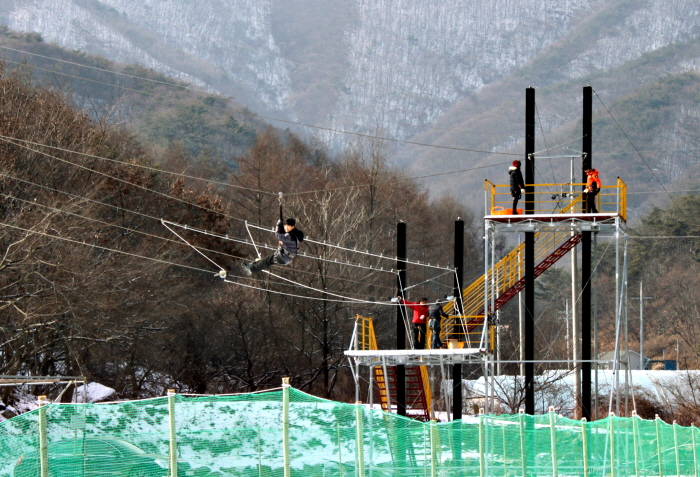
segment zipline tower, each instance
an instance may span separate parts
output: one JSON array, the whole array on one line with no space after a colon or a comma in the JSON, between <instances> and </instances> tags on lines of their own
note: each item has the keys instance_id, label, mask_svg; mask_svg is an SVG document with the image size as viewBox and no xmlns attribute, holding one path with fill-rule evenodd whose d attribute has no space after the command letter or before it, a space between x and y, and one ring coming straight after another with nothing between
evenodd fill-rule
<instances>
[{"instance_id":1,"label":"zipline tower","mask_svg":"<svg viewBox=\"0 0 700 477\"><path fill-rule=\"evenodd\" d=\"M546 360L537 360L535 354L535 321L537 314L535 306L534 287L535 279L580 243L581 247L581 356L574 359L575 369L580 372L581 395L577 396L583 417L591 421L591 369L596 360L591 351L595 274L596 261L595 246L598 237L607 235L614 237L616 282L615 317L618 324L624 309L621 298L625 289L627 244L626 219L626 185L619 177L614 181L603 179L603 185L596 198L598 213L588 213L583 191L586 186L586 170L592 167L592 87L586 86L583 90L583 140L580 161L583 182L574 182L574 168L572 160L572 177L568 183L554 184L534 184L536 155L534 149L535 99L533 87L526 90L526 178L525 213L514 214L508 207L512 201L508 185L495 185L486 180L485 187L485 212L484 223L485 269L489 279L484 288L484 309L493 314L513 296L525 290L524 329L525 398L525 413L535 414L535 365L550 362ZM498 235L504 233L523 233L526 241L499 261L495 261L495 245Z\"/></svg>"},{"instance_id":2,"label":"zipline tower","mask_svg":"<svg viewBox=\"0 0 700 477\"><path fill-rule=\"evenodd\" d=\"M497 311L521 292L525 293L524 348L525 390L526 413L535 414L536 365L555 362L536 359L535 346L536 313L534 287L537 278L580 243L582 251L582 283L581 357L573 360L581 375L581 396L577 396L584 417L591 421L591 367L595 360L592 356L592 308L596 257L595 244L599 236L614 236L616 283L616 321L619 325L623 308L626 277L627 234L626 229L626 185L619 177L613 182L603 176L603 185L596 197L598 213L587 213L583 192L585 181L576 183L573 174L569 182L557 184L538 184L534 183L536 158L535 145L535 90L529 87L526 91L525 211L515 214L508 207L512 202L509 185L497 185L485 180L484 247L484 274L466 287L456 286L456 299L442 307L452 317L442 321L441 340L448 345L446 349L405 349L404 325L397 319L397 350L378 350L371 319L358 316L351 346L345 353L353 364L357 399L361 366L370 368L370 403L376 386L383 409L423 420L434 419L428 369L440 371L442 383L450 381L449 369L452 368L452 390L447 395L453 399L452 419L460 419L462 415L462 365L476 365L482 367L484 379L484 410L487 414L495 410L494 377L497 371L496 365L505 362L496 360L494 341L494 318ZM584 139L580 158L582 171L592 166L591 135L591 87L584 87ZM499 234L524 234L525 240L500 259L496 260L496 245ZM456 245L455 250L455 277L462 276ZM399 256L405 261L405 250L399 250ZM398 283L407 283L404 275Z\"/></svg>"}]
</instances>

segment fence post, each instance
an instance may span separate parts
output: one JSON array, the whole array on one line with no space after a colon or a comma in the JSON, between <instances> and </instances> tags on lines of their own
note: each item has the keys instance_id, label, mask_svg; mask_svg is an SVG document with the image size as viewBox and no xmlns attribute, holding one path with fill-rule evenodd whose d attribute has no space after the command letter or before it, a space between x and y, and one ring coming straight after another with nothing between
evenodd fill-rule
<instances>
[{"instance_id":1,"label":"fence post","mask_svg":"<svg viewBox=\"0 0 700 477\"><path fill-rule=\"evenodd\" d=\"M438 456L437 445L438 445L436 420L431 420L429 424L430 436L431 460L431 477L436 477L437 469L437 462Z\"/></svg>"},{"instance_id":2,"label":"fence post","mask_svg":"<svg viewBox=\"0 0 700 477\"><path fill-rule=\"evenodd\" d=\"M48 457L47 427L46 408L48 401L46 395L38 396L39 412L39 441L40 463L40 477L48 477L49 466Z\"/></svg>"},{"instance_id":3,"label":"fence post","mask_svg":"<svg viewBox=\"0 0 700 477\"><path fill-rule=\"evenodd\" d=\"M525 415L522 409L520 409L519 415L519 419L520 427L519 425L520 437L520 447L521 459L522 475L525 476L527 475L527 469L525 439L525 428L524 417Z\"/></svg>"},{"instance_id":4,"label":"fence post","mask_svg":"<svg viewBox=\"0 0 700 477\"><path fill-rule=\"evenodd\" d=\"M692 446L693 450L694 468L694 477L698 477L698 471L697 450L695 432L696 428L694 424L691 424L691 430Z\"/></svg>"},{"instance_id":5,"label":"fence post","mask_svg":"<svg viewBox=\"0 0 700 477\"><path fill-rule=\"evenodd\" d=\"M674 420L673 423L674 446L676 465L676 474L681 476L680 471L680 464L678 444L677 430L678 426L676 420Z\"/></svg>"},{"instance_id":6,"label":"fence post","mask_svg":"<svg viewBox=\"0 0 700 477\"><path fill-rule=\"evenodd\" d=\"M357 432L356 436L357 444L357 471L356 475L359 477L364 477L364 466L363 443L364 432L363 429L363 415L361 402L357 400L356 405L356 428Z\"/></svg>"},{"instance_id":7,"label":"fence post","mask_svg":"<svg viewBox=\"0 0 700 477\"><path fill-rule=\"evenodd\" d=\"M639 453L638 422L639 417L633 409L632 414L633 438L634 457L635 463L634 461L635 469L635 476L639 477Z\"/></svg>"},{"instance_id":8,"label":"fence post","mask_svg":"<svg viewBox=\"0 0 700 477\"><path fill-rule=\"evenodd\" d=\"M289 452L289 399L290 377L282 377L283 382L282 386L283 392L282 425L283 457L283 467L284 477L291 477L291 472Z\"/></svg>"},{"instance_id":9,"label":"fence post","mask_svg":"<svg viewBox=\"0 0 700 477\"><path fill-rule=\"evenodd\" d=\"M663 477L662 463L661 450L661 444L660 439L661 441L660 423L661 421L657 413L655 417L656 438L657 444L657 457L658 463L659 477Z\"/></svg>"},{"instance_id":10,"label":"fence post","mask_svg":"<svg viewBox=\"0 0 700 477\"><path fill-rule=\"evenodd\" d=\"M609 417L609 431L610 453L610 476L615 477L615 452L614 429L614 422L615 414L610 412Z\"/></svg>"},{"instance_id":11,"label":"fence post","mask_svg":"<svg viewBox=\"0 0 700 477\"><path fill-rule=\"evenodd\" d=\"M582 449L583 465L584 477L589 477L588 446L587 421L587 420L584 416L581 420L582 440Z\"/></svg>"},{"instance_id":12,"label":"fence post","mask_svg":"<svg viewBox=\"0 0 700 477\"><path fill-rule=\"evenodd\" d=\"M168 389L167 392L168 403L169 425L169 457L170 477L178 477L177 462L178 451L177 442L176 426L175 405L176 394L174 389Z\"/></svg>"},{"instance_id":13,"label":"fence post","mask_svg":"<svg viewBox=\"0 0 700 477\"><path fill-rule=\"evenodd\" d=\"M503 425L501 426L502 430L502 437L503 453L502 457L503 463L503 473L504 477L507 477L508 474L507 469L507 445L506 440L507 436L506 429L507 426Z\"/></svg>"},{"instance_id":14,"label":"fence post","mask_svg":"<svg viewBox=\"0 0 700 477\"><path fill-rule=\"evenodd\" d=\"M486 477L485 468L485 454L484 431L484 413L483 408L479 410L479 459L480 477Z\"/></svg>"},{"instance_id":15,"label":"fence post","mask_svg":"<svg viewBox=\"0 0 700 477\"><path fill-rule=\"evenodd\" d=\"M552 462L552 467L553 477L558 477L557 457L556 448L556 423L555 418L556 414L553 407L550 406L549 409L550 433L550 450Z\"/></svg>"}]
</instances>

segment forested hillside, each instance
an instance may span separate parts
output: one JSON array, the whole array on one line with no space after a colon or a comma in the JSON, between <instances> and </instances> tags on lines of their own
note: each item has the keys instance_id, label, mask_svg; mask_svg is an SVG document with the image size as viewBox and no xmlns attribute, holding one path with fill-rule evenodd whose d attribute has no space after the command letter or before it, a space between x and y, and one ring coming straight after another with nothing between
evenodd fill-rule
<instances>
[{"instance_id":1,"label":"forested hillside","mask_svg":"<svg viewBox=\"0 0 700 477\"><path fill-rule=\"evenodd\" d=\"M155 70L211 92L235 97L237 102L262 115L284 121L273 124L319 140L338 151L353 142L356 132L390 139L389 157L415 176L444 173L430 184L429 194L438 197L450 192L480 212L483 179L505 177L510 154L523 155L524 89L531 85L537 89L537 151L541 157L581 153L581 88L589 83L595 90L594 161L607 181L623 170L631 191L637 193L657 186L683 190L682 180L698 153L696 129L697 105L687 75L695 75L700 65L700 18L695 0L523 0L517 1L399 0L381 3L363 0L225 0L197 5L185 0L166 0L154 3L131 0L55 0L51 2L0 2L0 20L10 28L42 36L47 42ZM186 137L197 148L202 146L185 125L197 120L201 111L187 104L143 123L142 132ZM222 115L215 130L202 135L213 141L212 148L224 147L216 141L251 125L244 116L234 116L237 125ZM569 179L567 159L542 159L539 172L543 182L565 182ZM638 121L634 109L643 104L653 107L661 101L663 112L649 121ZM636 196L632 202L634 220L651 209L650 196ZM47 69L80 76L79 70L45 60ZM687 87L668 88L679 77ZM675 97L652 98L665 89ZM34 66L39 59L28 55L25 60ZM175 118L182 123L160 124Z\"/></svg>"},{"instance_id":2,"label":"forested hillside","mask_svg":"<svg viewBox=\"0 0 700 477\"><path fill-rule=\"evenodd\" d=\"M355 314L373 313L383 341L392 339L385 331L395 329L396 308L387 306L396 289L395 262L378 257L395 255L395 226L400 219L408 223L411 259L447 265L452 252L454 220L461 216L468 223L465 250L472 272L479 273L479 226L468 209L449 198L434 202L401 172L389 166L380 143L359 143L336 158L290 134L273 129L261 130L250 149L234 158L235 170L222 170L219 164L195 158L177 144L164 148L149 147L121 126L92 120L54 89L33 85L28 69L3 70L0 79L0 190L1 197L0 258L0 375L79 375L115 388L121 398L160 395L168 388L199 393L246 391L279 386L281 376L290 376L294 387L343 400L351 394L343 351L349 344ZM285 192L285 214L294 216L309 238L372 252L372 257L308 242L304 252L283 275L289 282L265 276L251 279L240 276L238 263L255 256L243 222L270 227L278 218L278 191ZM410 283L423 285L410 291L410 298L429 293L432 298L451 292L452 277L422 265L409 270ZM263 254L276 245L271 232L250 229ZM185 243L161 224L161 218L190 228L176 230ZM227 282L219 276L219 266L228 272ZM208 231L209 235L195 233L192 228ZM3 388L8 403L10 388Z\"/></svg>"},{"instance_id":3,"label":"forested hillside","mask_svg":"<svg viewBox=\"0 0 700 477\"><path fill-rule=\"evenodd\" d=\"M232 167L230 158L243 152L254 143L256 134L267 126L245 107L231 98L212 93L198 86L192 85L135 64L127 65L77 51L71 51L43 41L40 35L34 33L24 34L2 27L0 31L1 49L8 67L13 68L19 65L27 65L26 70L37 80L67 94L73 103L93 119L113 124L124 123L142 140L165 148L173 142L179 143L189 155L207 157Z\"/></svg>"}]
</instances>

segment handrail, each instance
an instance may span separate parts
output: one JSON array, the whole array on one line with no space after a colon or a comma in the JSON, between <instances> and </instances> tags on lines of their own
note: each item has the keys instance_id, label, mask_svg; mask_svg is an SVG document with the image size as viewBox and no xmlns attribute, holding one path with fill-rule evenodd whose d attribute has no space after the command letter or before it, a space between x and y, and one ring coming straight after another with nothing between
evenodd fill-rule
<instances>
[{"instance_id":1,"label":"handrail","mask_svg":"<svg viewBox=\"0 0 700 477\"><path fill-rule=\"evenodd\" d=\"M359 315L354 316L357 327L357 346L359 350L379 350L372 318ZM432 393L429 380L429 377L426 366L420 366L419 371L428 412L432 414ZM378 363L376 367L381 369L381 372L384 377L383 381L375 380L379 389L380 399L383 395L389 403L390 398L389 393L388 378L380 364L377 358Z\"/></svg>"},{"instance_id":2,"label":"handrail","mask_svg":"<svg viewBox=\"0 0 700 477\"><path fill-rule=\"evenodd\" d=\"M569 213L583 213L583 203L579 201L586 183L546 183L544 184L527 184L527 186L533 186L537 188L532 199L528 201L523 197L519 204L534 204L537 214L554 214L562 213L563 205L579 202L581 207L569 208ZM627 211L627 186L618 176L614 185L603 185L596 197L597 207L600 212L618 215L626 221ZM490 215L499 215L503 210L512 207L512 199L509 185L497 185L485 180L485 188L487 195L486 209ZM545 191L541 190L542 187L558 188L559 192Z\"/></svg>"},{"instance_id":3,"label":"handrail","mask_svg":"<svg viewBox=\"0 0 700 477\"><path fill-rule=\"evenodd\" d=\"M463 313L466 319L454 326L464 326L466 334L466 323L483 323L484 290L486 289L488 303L492 302L493 298L499 296L512 287L524 276L525 262L524 243L520 243L493 266L486 275L482 275L468 286L462 290ZM555 231L535 234L535 262L539 263L553 253L562 243L570 238L570 231L564 230L555 230ZM557 213L564 214L575 212L583 209L582 195L578 194L567 202ZM443 307L444 311L449 314L454 311L454 302L450 302ZM486 180L485 186L488 193L490 188L493 195L497 186ZM445 336L460 333L453 330Z\"/></svg>"}]
</instances>

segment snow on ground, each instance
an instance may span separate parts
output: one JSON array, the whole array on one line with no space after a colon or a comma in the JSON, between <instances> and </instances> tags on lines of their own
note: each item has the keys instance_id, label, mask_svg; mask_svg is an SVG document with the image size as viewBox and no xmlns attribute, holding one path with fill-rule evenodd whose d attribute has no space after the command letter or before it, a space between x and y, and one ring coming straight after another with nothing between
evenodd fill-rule
<instances>
[{"instance_id":1,"label":"snow on ground","mask_svg":"<svg viewBox=\"0 0 700 477\"><path fill-rule=\"evenodd\" d=\"M680 384L683 378L700 376L700 370L669 371L665 370L630 370L629 375L623 370L615 372L611 370L598 370L598 391L600 395L608 395L617 383L621 391L625 389L626 379L631 387L649 394L659 402L664 403L670 406L674 404L674 399L667 391L669 384ZM536 383L545 379L553 384L535 395L537 413L546 413L550 405L554 406L557 411L564 414L571 410L566 407L573 402L574 376L572 371L562 370L548 372L540 376L535 376ZM524 377L520 376L494 376L493 381L489 379L488 388L491 395L495 392L499 399L507 402L509 396L514 388L514 380L518 380L518 388L522 390ZM465 381L467 392L467 397L476 396L484 396L488 389L483 377L472 381ZM480 406L483 406L483 400L477 400ZM592 380L592 390L595 391L594 382ZM509 411L517 413L518 409Z\"/></svg>"},{"instance_id":2,"label":"snow on ground","mask_svg":"<svg viewBox=\"0 0 700 477\"><path fill-rule=\"evenodd\" d=\"M94 403L116 398L116 391L109 387L93 382L77 387L73 396L72 403Z\"/></svg>"},{"instance_id":3,"label":"snow on ground","mask_svg":"<svg viewBox=\"0 0 700 477\"><path fill-rule=\"evenodd\" d=\"M257 395L190 397L176 396L175 415L180 457L196 468L207 468L207 472L218 472L222 475L232 475L243 469L266 465L276 470L282 466L281 429L282 406L280 392L270 392ZM49 407L49 441L92 435L111 435L132 443L149 453L167 454L169 447L169 427L168 398L162 397L147 400L102 404L74 404ZM356 444L356 418L354 406L323 400L293 390L289 409L291 452L291 464L294 469L303 470L309 466L327 465L329 470L337 467L337 460L352 467L355 458ZM38 440L37 412L32 412L0 423L0 476L11 475L14 464L21 456L36 449ZM366 456L375 466L391 462L390 439L387 423L402 419L395 416L388 417L375 407L365 410L365 424L376 431L371 438L371 456ZM670 402L665 389L666 384L698 371L631 371L631 384L646 390L663 402ZM113 389L95 383L77 389L76 400L100 401L114 395ZM572 402L573 376L567 370L550 374L557 377L555 397L562 402ZM411 432L416 442L427 440L428 427L408 418L401 427L406 432ZM504 398L507 389L513 389L513 380L523 377L494 377L496 392ZM616 379L612 371L601 371L598 376L601 393L608 393ZM464 383L472 395L483 395L485 384L484 378ZM551 397L541 392L538 396L538 412L545 410ZM15 408L29 410L36 408L36 401L27 396L27 402ZM464 416L465 425L474 425L477 420L472 416ZM625 372L618 375L623 384Z\"/></svg>"}]
</instances>

